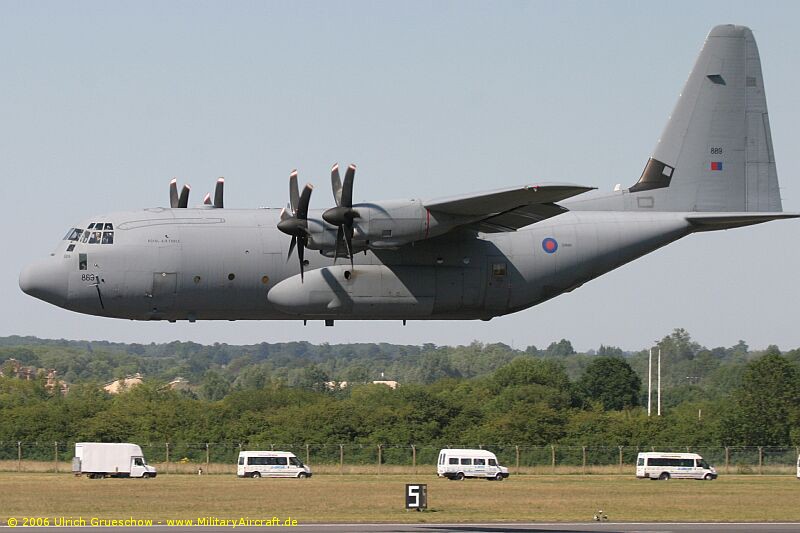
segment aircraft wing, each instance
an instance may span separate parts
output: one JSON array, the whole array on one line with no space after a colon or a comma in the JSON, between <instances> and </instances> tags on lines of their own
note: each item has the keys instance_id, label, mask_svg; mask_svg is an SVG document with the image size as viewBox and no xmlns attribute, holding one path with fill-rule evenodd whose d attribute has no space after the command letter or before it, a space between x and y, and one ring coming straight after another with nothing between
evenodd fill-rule
<instances>
[{"instance_id":1,"label":"aircraft wing","mask_svg":"<svg viewBox=\"0 0 800 533\"><path fill-rule=\"evenodd\" d=\"M555 203L595 188L571 184L557 183L546 183L515 187L480 193L462 195L428 201L424 203L426 209L433 212L460 217L469 217L474 228L484 232L495 232L512 231L567 211L567 209Z\"/></svg>"}]
</instances>

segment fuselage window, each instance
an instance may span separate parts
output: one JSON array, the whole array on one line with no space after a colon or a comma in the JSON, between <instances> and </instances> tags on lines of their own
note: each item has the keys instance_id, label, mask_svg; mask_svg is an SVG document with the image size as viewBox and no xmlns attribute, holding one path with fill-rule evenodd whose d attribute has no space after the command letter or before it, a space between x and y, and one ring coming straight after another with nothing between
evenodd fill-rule
<instances>
[{"instance_id":1,"label":"fuselage window","mask_svg":"<svg viewBox=\"0 0 800 533\"><path fill-rule=\"evenodd\" d=\"M103 223L100 223L96 222L92 225L94 226L90 225L90 228L94 227L94 229L98 230L102 230L103 228Z\"/></svg>"},{"instance_id":2,"label":"fuselage window","mask_svg":"<svg viewBox=\"0 0 800 533\"><path fill-rule=\"evenodd\" d=\"M506 263L494 263L492 266L492 275L495 277L502 277L506 275L507 267Z\"/></svg>"},{"instance_id":3,"label":"fuselage window","mask_svg":"<svg viewBox=\"0 0 800 533\"><path fill-rule=\"evenodd\" d=\"M93 229L94 227L94 223L90 223L88 226L88 229Z\"/></svg>"},{"instance_id":4,"label":"fuselage window","mask_svg":"<svg viewBox=\"0 0 800 533\"><path fill-rule=\"evenodd\" d=\"M114 235L114 231L105 231L103 234L102 240L102 244L113 244Z\"/></svg>"},{"instance_id":5,"label":"fuselage window","mask_svg":"<svg viewBox=\"0 0 800 533\"><path fill-rule=\"evenodd\" d=\"M83 233L81 240L81 243L87 243L88 240L91 234L92 233L88 230L84 230Z\"/></svg>"},{"instance_id":6,"label":"fuselage window","mask_svg":"<svg viewBox=\"0 0 800 533\"><path fill-rule=\"evenodd\" d=\"M74 242L73 244L69 244L66 251L69 252L73 251L75 247L75 246Z\"/></svg>"},{"instance_id":7,"label":"fuselage window","mask_svg":"<svg viewBox=\"0 0 800 533\"><path fill-rule=\"evenodd\" d=\"M79 270L87 270L88 261L87 258L87 254L81 253L79 255Z\"/></svg>"},{"instance_id":8,"label":"fuselage window","mask_svg":"<svg viewBox=\"0 0 800 533\"><path fill-rule=\"evenodd\" d=\"M102 232L96 231L92 232L88 242L90 244L97 244L101 242L102 238Z\"/></svg>"},{"instance_id":9,"label":"fuselage window","mask_svg":"<svg viewBox=\"0 0 800 533\"><path fill-rule=\"evenodd\" d=\"M110 223L105 223L104 228L105 231L109 231L113 230L113 225Z\"/></svg>"}]
</instances>

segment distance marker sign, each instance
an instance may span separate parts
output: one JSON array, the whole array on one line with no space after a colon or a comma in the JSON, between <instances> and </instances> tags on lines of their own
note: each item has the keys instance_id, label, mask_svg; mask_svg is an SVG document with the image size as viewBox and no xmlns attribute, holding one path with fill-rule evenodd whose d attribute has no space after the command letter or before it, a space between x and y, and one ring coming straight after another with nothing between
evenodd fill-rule
<instances>
[{"instance_id":1,"label":"distance marker sign","mask_svg":"<svg viewBox=\"0 0 800 533\"><path fill-rule=\"evenodd\" d=\"M405 484L405 506L406 510L413 509L420 511L427 508L427 484Z\"/></svg>"}]
</instances>

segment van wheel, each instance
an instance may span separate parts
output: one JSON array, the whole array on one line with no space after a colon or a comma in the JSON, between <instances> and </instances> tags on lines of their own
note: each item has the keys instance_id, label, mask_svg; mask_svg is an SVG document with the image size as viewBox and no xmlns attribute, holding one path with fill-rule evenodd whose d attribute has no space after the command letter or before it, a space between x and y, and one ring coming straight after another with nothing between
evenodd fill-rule
<instances>
[{"instance_id":1,"label":"van wheel","mask_svg":"<svg viewBox=\"0 0 800 533\"><path fill-rule=\"evenodd\" d=\"M150 478L150 474L146 472L144 474L143 472L142 479L146 479Z\"/></svg>"},{"instance_id":2,"label":"van wheel","mask_svg":"<svg viewBox=\"0 0 800 533\"><path fill-rule=\"evenodd\" d=\"M503 481L504 478L501 473L497 473L494 479L497 481Z\"/></svg>"},{"instance_id":3,"label":"van wheel","mask_svg":"<svg viewBox=\"0 0 800 533\"><path fill-rule=\"evenodd\" d=\"M459 472L455 475L454 479L458 481L461 481L465 479L465 476L463 472Z\"/></svg>"},{"instance_id":4,"label":"van wheel","mask_svg":"<svg viewBox=\"0 0 800 533\"><path fill-rule=\"evenodd\" d=\"M251 477L256 478L260 478L261 476L262 475L258 472L253 472L251 476Z\"/></svg>"},{"instance_id":5,"label":"van wheel","mask_svg":"<svg viewBox=\"0 0 800 533\"><path fill-rule=\"evenodd\" d=\"M307 474L304 472L300 472L297 477L300 479L303 479L307 478Z\"/></svg>"},{"instance_id":6,"label":"van wheel","mask_svg":"<svg viewBox=\"0 0 800 533\"><path fill-rule=\"evenodd\" d=\"M711 474L706 474L703 479L707 481L709 481L713 479Z\"/></svg>"},{"instance_id":7,"label":"van wheel","mask_svg":"<svg viewBox=\"0 0 800 533\"><path fill-rule=\"evenodd\" d=\"M658 478L660 480L665 481L670 479L670 474L666 472L662 472Z\"/></svg>"}]
</instances>

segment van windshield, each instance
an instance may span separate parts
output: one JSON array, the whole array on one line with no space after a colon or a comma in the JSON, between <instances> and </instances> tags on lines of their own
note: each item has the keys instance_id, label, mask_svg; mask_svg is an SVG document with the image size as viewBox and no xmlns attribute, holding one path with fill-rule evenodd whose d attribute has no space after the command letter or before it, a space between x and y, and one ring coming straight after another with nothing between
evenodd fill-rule
<instances>
[{"instance_id":1,"label":"van windshield","mask_svg":"<svg viewBox=\"0 0 800 533\"><path fill-rule=\"evenodd\" d=\"M709 469L710 467L708 463L703 459L699 459L697 462L699 467L700 467L704 469Z\"/></svg>"},{"instance_id":2,"label":"van windshield","mask_svg":"<svg viewBox=\"0 0 800 533\"><path fill-rule=\"evenodd\" d=\"M289 460L290 464L294 466L301 467L301 468L304 466L302 462L296 457L290 457Z\"/></svg>"}]
</instances>

